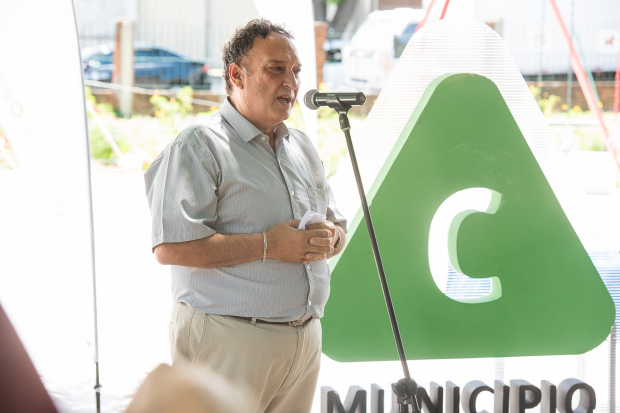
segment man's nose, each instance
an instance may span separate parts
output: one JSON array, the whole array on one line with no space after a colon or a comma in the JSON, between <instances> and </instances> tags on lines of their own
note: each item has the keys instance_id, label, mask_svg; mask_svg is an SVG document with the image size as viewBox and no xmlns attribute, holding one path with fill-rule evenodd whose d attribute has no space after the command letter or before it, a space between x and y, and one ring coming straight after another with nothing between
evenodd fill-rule
<instances>
[{"instance_id":1,"label":"man's nose","mask_svg":"<svg viewBox=\"0 0 620 413\"><path fill-rule=\"evenodd\" d=\"M301 80L298 75L294 75L296 74L291 70L292 71L287 71L283 84L285 87L291 90L295 90L299 88L301 81Z\"/></svg>"}]
</instances>

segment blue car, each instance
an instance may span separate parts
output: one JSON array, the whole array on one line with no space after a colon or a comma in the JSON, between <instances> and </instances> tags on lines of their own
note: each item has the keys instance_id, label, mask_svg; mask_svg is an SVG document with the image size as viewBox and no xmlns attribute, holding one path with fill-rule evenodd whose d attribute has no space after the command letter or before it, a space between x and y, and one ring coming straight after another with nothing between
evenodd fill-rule
<instances>
[{"instance_id":1,"label":"blue car","mask_svg":"<svg viewBox=\"0 0 620 413\"><path fill-rule=\"evenodd\" d=\"M192 60L177 53L153 44L137 42L134 45L134 57L135 85L139 87L162 87L178 85L190 85L202 89L208 89L211 83L208 74L209 67L202 62ZM85 47L81 51L85 79L106 82L111 82L114 69L113 57L114 51L114 44L102 44Z\"/></svg>"}]
</instances>

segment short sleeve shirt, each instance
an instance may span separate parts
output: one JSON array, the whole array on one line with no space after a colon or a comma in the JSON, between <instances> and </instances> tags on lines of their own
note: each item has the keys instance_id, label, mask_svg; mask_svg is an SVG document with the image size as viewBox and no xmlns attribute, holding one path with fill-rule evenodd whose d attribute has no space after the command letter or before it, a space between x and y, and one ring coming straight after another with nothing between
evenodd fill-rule
<instances>
[{"instance_id":1,"label":"short sleeve shirt","mask_svg":"<svg viewBox=\"0 0 620 413\"><path fill-rule=\"evenodd\" d=\"M346 220L336 208L334 196L329 187L320 158L313 144L302 131L287 128L282 122L274 130L277 148L275 154L269 144L269 138L244 118L227 99L221 108L203 123L191 126L181 132L152 163L145 174L146 190L152 218L152 247L165 243L191 241L217 234L261 233L282 222L299 219L309 210L325 214L328 219L346 229ZM307 265L268 259L264 265L258 261L210 269L171 266L173 299L204 313L261 318L270 321L293 321L311 317L320 318L329 295L330 270L325 259Z\"/></svg>"}]
</instances>

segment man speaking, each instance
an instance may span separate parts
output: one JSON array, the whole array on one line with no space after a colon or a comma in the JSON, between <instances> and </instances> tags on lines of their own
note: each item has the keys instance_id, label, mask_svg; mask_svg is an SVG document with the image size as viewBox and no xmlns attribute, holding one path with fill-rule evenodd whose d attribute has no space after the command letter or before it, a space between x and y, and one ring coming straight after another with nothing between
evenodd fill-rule
<instances>
[{"instance_id":1,"label":"man speaking","mask_svg":"<svg viewBox=\"0 0 620 413\"><path fill-rule=\"evenodd\" d=\"M330 273L326 260L341 251L345 243L346 219L338 212L316 149L304 132L287 128L282 122L288 118L299 89L301 64L290 33L280 26L258 18L237 29L223 49L223 66L228 96L220 109L202 124L187 128L155 159L145 174L146 188L152 216L152 248L159 263L171 266L173 305L170 326L170 344L173 363L188 363L207 367L232 381L244 384L250 390L238 396L249 399L255 412L301 413L310 411L320 366L321 348L320 320L329 294ZM326 221L297 229L299 221L308 210L327 215Z\"/></svg>"}]
</instances>

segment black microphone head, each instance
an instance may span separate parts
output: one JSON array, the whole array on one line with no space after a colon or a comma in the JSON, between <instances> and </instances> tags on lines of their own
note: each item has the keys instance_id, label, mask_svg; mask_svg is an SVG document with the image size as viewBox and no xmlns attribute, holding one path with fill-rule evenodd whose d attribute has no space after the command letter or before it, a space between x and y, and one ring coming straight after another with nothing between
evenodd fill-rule
<instances>
[{"instance_id":1,"label":"black microphone head","mask_svg":"<svg viewBox=\"0 0 620 413\"><path fill-rule=\"evenodd\" d=\"M312 89L311 88L304 96L304 103L309 109L313 110L317 110L320 106L316 104L314 98L319 92L318 90Z\"/></svg>"},{"instance_id":2,"label":"black microphone head","mask_svg":"<svg viewBox=\"0 0 620 413\"><path fill-rule=\"evenodd\" d=\"M357 105L364 105L367 99L364 93L362 92L358 92L356 96Z\"/></svg>"}]
</instances>

